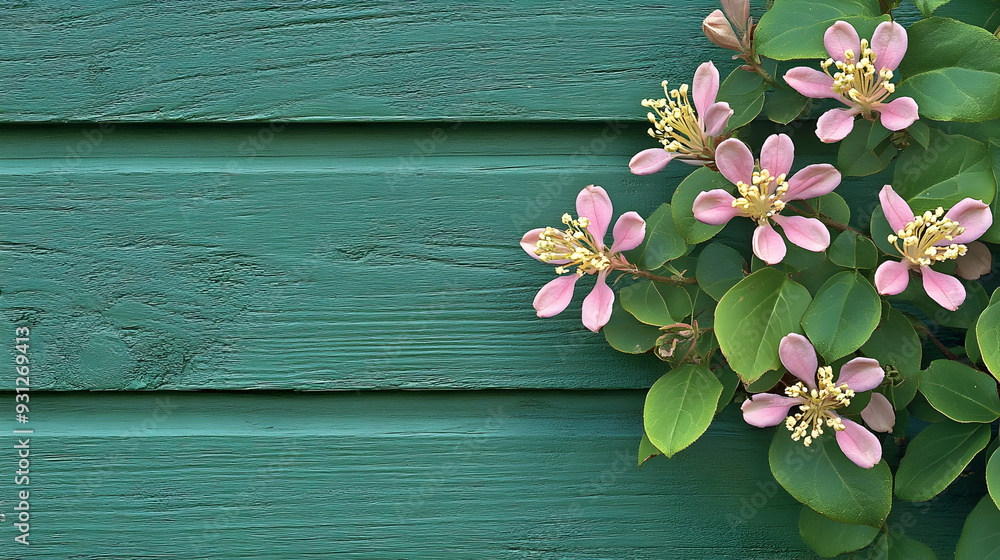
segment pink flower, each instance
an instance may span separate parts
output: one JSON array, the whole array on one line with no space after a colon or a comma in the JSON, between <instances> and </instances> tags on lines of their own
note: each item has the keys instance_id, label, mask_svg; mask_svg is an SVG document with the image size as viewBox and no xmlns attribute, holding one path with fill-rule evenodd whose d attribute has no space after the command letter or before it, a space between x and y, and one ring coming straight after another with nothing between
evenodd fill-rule
<instances>
[{"instance_id":1,"label":"pink flower","mask_svg":"<svg viewBox=\"0 0 1000 560\"><path fill-rule=\"evenodd\" d=\"M823 72L807 67L791 68L784 76L785 81L794 89L806 97L838 99L849 107L845 109L830 109L819 118L816 132L821 141L829 143L841 140L852 131L855 114L860 114L872 121L872 111L880 113L881 123L885 128L895 131L906 128L918 118L918 106L911 97L901 97L884 104L885 99L894 92L895 85L889 82L907 50L907 37L905 29L897 22L883 22L875 29L870 46L867 40L861 40L851 24L839 20L825 31L824 40L826 49L831 58L821 63ZM836 66L837 72L831 76L828 68L832 65Z\"/></svg>"},{"instance_id":2,"label":"pink flower","mask_svg":"<svg viewBox=\"0 0 1000 560\"><path fill-rule=\"evenodd\" d=\"M749 0L722 0L723 10L714 10L703 22L703 31L711 42L721 47L732 50L740 51L741 55L734 55L733 59L740 58L742 54L750 51L750 35L747 30L753 26L749 16Z\"/></svg>"},{"instance_id":3,"label":"pink flower","mask_svg":"<svg viewBox=\"0 0 1000 560\"><path fill-rule=\"evenodd\" d=\"M579 218L575 220L567 213L562 220L568 229L562 231L550 227L533 229L522 237L520 245L529 255L543 262L557 265L556 271L559 276L541 288L534 299L533 305L539 317L551 317L563 311L571 301L576 281L585 274L597 274L597 283L585 300L582 307L582 321L587 328L596 332L608 322L611 316L614 293L606 282L606 275L613 270L629 270L633 268L620 253L641 245L645 235L645 221L635 212L627 212L618 218L613 230L613 245L609 248L605 246L604 239L614 209L605 189L591 185L584 188L577 197L576 207ZM563 275L573 266L577 267L575 273Z\"/></svg>"},{"instance_id":4,"label":"pink flower","mask_svg":"<svg viewBox=\"0 0 1000 560\"><path fill-rule=\"evenodd\" d=\"M849 405L856 393L871 390L879 386L884 378L884 372L875 359L859 357L851 360L842 366L837 381L833 381L832 368L828 366L818 367L818 359L814 347L804 336L793 333L783 337L779 344L779 356L782 363L800 381L785 389L785 396L768 393L757 394L743 403L742 410L746 422L757 427L770 427L784 422L794 441L802 441L807 447L824 432L823 426L833 428L840 448L851 461L864 468L871 468L881 460L881 446L877 437L858 423L840 416L835 410ZM873 393L871 402L860 415L871 428L880 431L891 431L894 421L893 407L883 395ZM788 414L793 406L799 406L799 413Z\"/></svg>"},{"instance_id":5,"label":"pink flower","mask_svg":"<svg viewBox=\"0 0 1000 560\"><path fill-rule=\"evenodd\" d=\"M992 213L988 205L979 200L968 198L961 200L946 213L940 206L933 212L927 211L920 215L915 215L908 205L888 184L878 193L884 213L895 234L887 237L904 258L900 261L886 261L879 266L874 277L877 290L881 295L896 295L907 287L911 270L921 274L925 291L935 301L946 309L954 311L963 303L966 296L964 286L954 277L930 269L933 263L965 256L970 248L966 244L978 239L992 224ZM989 261L988 248L978 243L965 264L958 274L968 277L981 267L983 260Z\"/></svg>"},{"instance_id":6,"label":"pink flower","mask_svg":"<svg viewBox=\"0 0 1000 560\"><path fill-rule=\"evenodd\" d=\"M698 167L714 160L714 137L722 134L733 112L727 102L715 102L720 83L719 73L710 60L700 65L695 73L691 90L694 108L688 99L688 85L684 84L678 89L667 91L667 81L661 82L667 98L642 100L642 105L654 109L646 116L653 126L648 132L651 136L658 139L664 147L647 149L636 154L629 163L630 170L637 175L647 175L662 170L673 158Z\"/></svg>"},{"instance_id":7,"label":"pink flower","mask_svg":"<svg viewBox=\"0 0 1000 560\"><path fill-rule=\"evenodd\" d=\"M786 176L791 168L795 146L786 134L768 136L763 146L757 167L749 149L738 139L729 139L721 142L716 151L716 164L720 172L739 189L740 199L721 189L702 192L696 198L693 205L694 216L705 224L720 225L739 215L753 219L758 225L753 235L753 252L767 264L776 264L784 258L786 251L784 241L771 225L771 220L781 227L790 242L807 250L817 252L825 250L830 244L829 232L819 220L805 217L779 215L787 202L812 198L831 193L839 184L842 175L831 164L814 164L803 168L786 181Z\"/></svg>"}]
</instances>

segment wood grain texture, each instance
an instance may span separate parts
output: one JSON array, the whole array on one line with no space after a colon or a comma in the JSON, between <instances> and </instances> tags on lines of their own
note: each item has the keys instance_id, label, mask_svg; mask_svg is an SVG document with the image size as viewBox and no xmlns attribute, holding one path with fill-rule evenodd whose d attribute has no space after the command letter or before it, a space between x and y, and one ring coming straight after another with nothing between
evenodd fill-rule
<instances>
[{"instance_id":1,"label":"wood grain texture","mask_svg":"<svg viewBox=\"0 0 1000 560\"><path fill-rule=\"evenodd\" d=\"M718 5L715 0L694 0L556 3L533 1L498 4L448 0L424 2L397 0L339 2L327 1L199 3L119 0L94 4L53 0L42 3L6 2L0 40L4 71L0 77L0 121L49 121L418 120L595 120L643 116L637 100L657 95L661 79L689 82L700 59L690 56L692 48L715 59L725 68L735 67L729 56L702 37L701 20Z\"/></svg>"},{"instance_id":2,"label":"wood grain texture","mask_svg":"<svg viewBox=\"0 0 1000 560\"><path fill-rule=\"evenodd\" d=\"M7 527L0 548L4 558L45 559L84 558L98 560L177 559L428 558L673 559L723 558L789 560L813 557L796 533L799 504L769 480L766 452L772 431L747 427L735 412L726 413L703 438L671 460L656 458L640 471L635 467L644 392L400 392L303 394L277 393L33 393L32 400L30 553L13 545ZM899 504L891 522L910 511L906 532L934 546L944 558L953 546L965 515L983 488L981 471L961 481L935 501L934 510L923 513L922 504ZM15 485L5 477L3 500L9 500Z\"/></svg>"},{"instance_id":3,"label":"wood grain texture","mask_svg":"<svg viewBox=\"0 0 1000 560\"><path fill-rule=\"evenodd\" d=\"M188 125L95 127L25 125L5 128L0 139L7 148L0 162L0 332L13 333L14 325L32 328L33 384L47 389L286 389L309 390L385 388L646 388L661 374L657 361L618 353L580 324L580 304L590 279L583 280L573 304L559 317L538 320L530 304L536 290L554 276L552 268L528 258L516 243L530 228L558 224L582 187L593 182L609 189L619 214L632 208L647 216L666 199L689 167L676 165L654 176L634 177L625 168L630 155L648 145L644 125L614 121L597 125ZM749 225L733 224L733 244L748 252ZM797 166L809 162L808 144L802 142ZM870 177L857 184L874 198Z\"/></svg>"}]
</instances>

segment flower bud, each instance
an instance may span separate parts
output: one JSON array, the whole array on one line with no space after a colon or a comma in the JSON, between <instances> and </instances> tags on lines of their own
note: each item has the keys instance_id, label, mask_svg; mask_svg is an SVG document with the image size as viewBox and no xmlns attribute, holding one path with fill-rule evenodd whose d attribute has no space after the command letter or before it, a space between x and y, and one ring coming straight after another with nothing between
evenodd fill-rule
<instances>
[{"instance_id":1,"label":"flower bud","mask_svg":"<svg viewBox=\"0 0 1000 560\"><path fill-rule=\"evenodd\" d=\"M723 9L727 18L731 21L737 32L741 32L746 31L749 18L749 0L722 0Z\"/></svg>"},{"instance_id":2,"label":"flower bud","mask_svg":"<svg viewBox=\"0 0 1000 560\"><path fill-rule=\"evenodd\" d=\"M742 49L740 41L729 22L721 10L714 10L703 22L703 30L706 36L712 43L724 48L732 50L741 51Z\"/></svg>"}]
</instances>

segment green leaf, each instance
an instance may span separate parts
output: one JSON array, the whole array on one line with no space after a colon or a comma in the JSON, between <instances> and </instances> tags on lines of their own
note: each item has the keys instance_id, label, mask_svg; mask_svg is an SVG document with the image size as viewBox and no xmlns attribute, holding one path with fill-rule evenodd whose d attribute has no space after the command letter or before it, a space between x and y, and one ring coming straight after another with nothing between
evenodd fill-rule
<instances>
[{"instance_id":1,"label":"green leaf","mask_svg":"<svg viewBox=\"0 0 1000 560\"><path fill-rule=\"evenodd\" d=\"M991 210L993 215L993 223L989 229L980 237L980 241L995 243L1000 243L1000 197L995 197L990 203ZM991 141L987 147L987 151L993 174L994 179L1000 186L1000 145L995 141ZM998 122L996 128L1000 131L1000 122Z\"/></svg>"},{"instance_id":2,"label":"green leaf","mask_svg":"<svg viewBox=\"0 0 1000 560\"><path fill-rule=\"evenodd\" d=\"M829 432L807 447L800 441L793 441L789 431L779 428L776 432L769 451L769 463L776 480L797 500L828 518L842 523L861 524L879 528L885 520L891 508L892 475L886 461L882 460L871 469L865 469L851 462L839 448L835 438Z\"/></svg>"},{"instance_id":3,"label":"green leaf","mask_svg":"<svg viewBox=\"0 0 1000 560\"><path fill-rule=\"evenodd\" d=\"M730 107L734 112L727 123L726 130L733 130L747 124L759 115L764 103L764 85L763 78L758 74L737 68L720 84L717 101L729 103Z\"/></svg>"},{"instance_id":4,"label":"green leaf","mask_svg":"<svg viewBox=\"0 0 1000 560\"><path fill-rule=\"evenodd\" d=\"M871 240L866 237L860 236L853 231L848 230L839 234L831 244L828 250L828 257L833 263L846 268L874 269L878 262L878 252Z\"/></svg>"},{"instance_id":5,"label":"green leaf","mask_svg":"<svg viewBox=\"0 0 1000 560\"><path fill-rule=\"evenodd\" d=\"M911 124L907 129L913 139L924 149L928 148L930 141L930 128L924 123L918 120Z\"/></svg>"},{"instance_id":6,"label":"green leaf","mask_svg":"<svg viewBox=\"0 0 1000 560\"><path fill-rule=\"evenodd\" d=\"M949 419L941 413L932 407L922 393L917 392L907 406L908 411L918 418L926 422L931 423L947 422Z\"/></svg>"},{"instance_id":7,"label":"green leaf","mask_svg":"<svg viewBox=\"0 0 1000 560\"><path fill-rule=\"evenodd\" d=\"M962 533L957 544L955 560L1000 560L1000 510L989 496L984 496L966 519Z\"/></svg>"},{"instance_id":8,"label":"green leaf","mask_svg":"<svg viewBox=\"0 0 1000 560\"><path fill-rule=\"evenodd\" d=\"M1000 304L995 303L988 306L980 316L975 327L977 340L982 354L982 359L993 376L1000 380Z\"/></svg>"},{"instance_id":9,"label":"green leaf","mask_svg":"<svg viewBox=\"0 0 1000 560\"><path fill-rule=\"evenodd\" d=\"M1000 42L990 32L979 27L948 18L932 17L914 23L908 30L908 46L906 55L899 68L899 74L905 78L897 85L895 98L908 95L916 101L921 116L940 121L983 121L1000 117Z\"/></svg>"},{"instance_id":10,"label":"green leaf","mask_svg":"<svg viewBox=\"0 0 1000 560\"><path fill-rule=\"evenodd\" d=\"M723 363L713 372L723 386L723 390L720 395L717 403L716 412L720 411L732 401L736 390L741 383L737 375L727 364Z\"/></svg>"},{"instance_id":11,"label":"green leaf","mask_svg":"<svg viewBox=\"0 0 1000 560\"><path fill-rule=\"evenodd\" d=\"M895 480L895 493L900 499L908 501L923 501L931 499L945 489L965 468L978 452L986 446L990 438L990 426L985 424L963 424L945 420L928 426L909 443L906 453L900 461Z\"/></svg>"},{"instance_id":12,"label":"green leaf","mask_svg":"<svg viewBox=\"0 0 1000 560\"><path fill-rule=\"evenodd\" d=\"M649 440L648 436L644 433L640 442L638 452L638 467L641 468L649 460L663 453Z\"/></svg>"},{"instance_id":13,"label":"green leaf","mask_svg":"<svg viewBox=\"0 0 1000 560\"><path fill-rule=\"evenodd\" d=\"M873 333L861 348L865 356L878 360L881 366L891 365L898 371L898 377L890 378L890 384L883 393L893 404L896 410L902 409L913 399L917 389L922 356L922 346L911 323L901 312L889 307L887 318Z\"/></svg>"},{"instance_id":14,"label":"green leaf","mask_svg":"<svg viewBox=\"0 0 1000 560\"><path fill-rule=\"evenodd\" d=\"M696 271L696 276L699 286L714 299L718 300L731 288L745 277L745 262L738 251L722 243L712 243L705 247L699 256Z\"/></svg>"},{"instance_id":15,"label":"green leaf","mask_svg":"<svg viewBox=\"0 0 1000 560\"><path fill-rule=\"evenodd\" d=\"M638 354L643 353L653 348L660 332L657 327L642 323L636 319L622 307L619 301L615 301L611 318L602 330L609 344L617 350L625 353Z\"/></svg>"},{"instance_id":16,"label":"green leaf","mask_svg":"<svg viewBox=\"0 0 1000 560\"><path fill-rule=\"evenodd\" d=\"M846 176L864 176L873 174L885 169L898 151L887 142L891 133L880 124L859 118L851 132L842 140L838 150L838 159L837 168Z\"/></svg>"},{"instance_id":17,"label":"green leaf","mask_svg":"<svg viewBox=\"0 0 1000 560\"><path fill-rule=\"evenodd\" d=\"M768 95L765 103L764 110L769 120L781 124L787 124L800 115L809 103L810 99L800 94L790 87L783 87L775 90Z\"/></svg>"},{"instance_id":18,"label":"green leaf","mask_svg":"<svg viewBox=\"0 0 1000 560\"><path fill-rule=\"evenodd\" d=\"M902 198L906 199L914 212L919 213L939 207L949 209L962 199L969 197L982 200L987 203L993 200L996 190L996 183L986 145L962 135L947 135L933 128L930 135L931 140L928 149L912 146L903 152L896 164L893 180L893 188Z\"/></svg>"},{"instance_id":19,"label":"green leaf","mask_svg":"<svg viewBox=\"0 0 1000 560\"><path fill-rule=\"evenodd\" d=\"M822 557L831 557L865 547L878 535L879 529L867 525L847 524L834 521L816 512L807 506L803 506L800 514L799 525L799 532L805 542Z\"/></svg>"},{"instance_id":20,"label":"green leaf","mask_svg":"<svg viewBox=\"0 0 1000 560\"><path fill-rule=\"evenodd\" d=\"M735 186L719 173L704 167L700 167L689 175L679 184L672 197L671 204L675 227L682 237L689 244L694 245L708 240L722 230L722 225L714 226L698 221L693 214L693 204L695 199L701 192L716 189L732 190Z\"/></svg>"},{"instance_id":21,"label":"green leaf","mask_svg":"<svg viewBox=\"0 0 1000 560\"><path fill-rule=\"evenodd\" d=\"M622 307L638 320L649 325L662 326L673 324L690 315L692 311L692 304L687 292L684 287L643 280L622 289L620 293Z\"/></svg>"},{"instance_id":22,"label":"green leaf","mask_svg":"<svg viewBox=\"0 0 1000 560\"><path fill-rule=\"evenodd\" d=\"M646 220L645 238L640 246L626 253L628 260L645 270L653 270L661 267L666 262L682 256L687 250L687 245L675 229L670 204L664 203L652 214Z\"/></svg>"},{"instance_id":23,"label":"green leaf","mask_svg":"<svg viewBox=\"0 0 1000 560\"><path fill-rule=\"evenodd\" d=\"M801 320L802 327L819 354L831 362L861 347L878 325L881 315L881 301L874 287L865 278L855 271L844 271L833 276L826 281L812 301Z\"/></svg>"},{"instance_id":24,"label":"green leaf","mask_svg":"<svg viewBox=\"0 0 1000 560\"><path fill-rule=\"evenodd\" d=\"M987 374L975 370L961 363L950 360L935 360L919 377L919 385L920 391L934 408L952 420L965 423L970 422L988 423L1000 417L1000 398L997 394L997 382Z\"/></svg>"},{"instance_id":25,"label":"green leaf","mask_svg":"<svg viewBox=\"0 0 1000 560\"><path fill-rule=\"evenodd\" d=\"M835 221L845 224L850 223L850 208L846 202L840 195L835 192L831 192L826 195L808 200L806 201L814 211L820 212Z\"/></svg>"},{"instance_id":26,"label":"green leaf","mask_svg":"<svg viewBox=\"0 0 1000 560\"><path fill-rule=\"evenodd\" d=\"M724 295L717 305L715 319L715 332L721 348L729 363L744 382L751 382L761 377L764 372L777 368L779 364L777 348L782 337L793 332L801 334L800 320L812 300L806 289L773 268L766 268L752 274L737 284Z\"/></svg>"},{"instance_id":27,"label":"green leaf","mask_svg":"<svg viewBox=\"0 0 1000 560\"><path fill-rule=\"evenodd\" d=\"M989 459L987 465L986 474L986 478L989 494L995 504L1000 505L1000 451L994 450Z\"/></svg>"},{"instance_id":28,"label":"green leaf","mask_svg":"<svg viewBox=\"0 0 1000 560\"><path fill-rule=\"evenodd\" d=\"M764 373L761 377L754 381L747 384L745 389L749 393L756 393L767 392L775 387L784 375L784 370L776 369Z\"/></svg>"},{"instance_id":29,"label":"green leaf","mask_svg":"<svg viewBox=\"0 0 1000 560\"><path fill-rule=\"evenodd\" d=\"M876 541L863 557L867 560L936 560L936 556L931 548L925 544L898 533L895 529L887 533L883 533Z\"/></svg>"},{"instance_id":30,"label":"green leaf","mask_svg":"<svg viewBox=\"0 0 1000 560\"><path fill-rule=\"evenodd\" d=\"M894 233L885 216L881 206L877 206L872 213L870 225L871 238L877 248L886 253L893 259L898 259L901 255L899 251L888 241L888 236Z\"/></svg>"},{"instance_id":31,"label":"green leaf","mask_svg":"<svg viewBox=\"0 0 1000 560\"><path fill-rule=\"evenodd\" d=\"M839 19L854 25L861 37L871 38L872 33L879 22L888 20L889 16L881 16L877 0L775 0L773 5L761 18L755 32L755 44L758 55L780 60L803 59L824 59L828 57L823 42L824 32Z\"/></svg>"},{"instance_id":32,"label":"green leaf","mask_svg":"<svg viewBox=\"0 0 1000 560\"><path fill-rule=\"evenodd\" d=\"M922 16L925 18L930 17L939 6L946 4L950 0L915 0L915 3L920 11Z\"/></svg>"},{"instance_id":33,"label":"green leaf","mask_svg":"<svg viewBox=\"0 0 1000 560\"><path fill-rule=\"evenodd\" d=\"M703 366L689 363L667 373L654 383L646 397L643 415L645 429L651 443L669 458L687 447L701 436L711 423L723 386L711 371Z\"/></svg>"}]
</instances>

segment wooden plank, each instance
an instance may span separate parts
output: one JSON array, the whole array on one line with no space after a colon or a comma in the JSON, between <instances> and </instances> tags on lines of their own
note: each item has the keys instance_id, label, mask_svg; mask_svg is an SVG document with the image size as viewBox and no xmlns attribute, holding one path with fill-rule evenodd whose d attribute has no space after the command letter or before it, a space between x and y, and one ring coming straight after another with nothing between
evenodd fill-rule
<instances>
[{"instance_id":1,"label":"wooden plank","mask_svg":"<svg viewBox=\"0 0 1000 560\"><path fill-rule=\"evenodd\" d=\"M0 121L181 121L318 120L324 121L465 119L470 120L594 120L643 117L639 99L658 95L660 80L690 81L697 63L712 57L724 71L736 67L727 52L710 44L701 33L701 20L719 4L716 0L633 1L609 3L592 0L565 5L535 0L497 5L466 0L335 2L330 0L286 3L235 2L206 4L117 0L94 4L53 0L40 3L6 3L0 41L4 71L0 77Z\"/></svg>"},{"instance_id":2,"label":"wooden plank","mask_svg":"<svg viewBox=\"0 0 1000 560\"><path fill-rule=\"evenodd\" d=\"M671 460L655 459L639 472L635 464L644 392L496 392L264 393L33 393L30 425L30 550L14 544L9 523L0 544L4 558L181 559L411 558L548 558L575 559L754 558L777 560L813 557L797 535L798 504L769 479L766 454L771 432L745 426L733 407L703 438ZM925 512L924 504L899 504L891 522L911 512L906 532L932 545L943 558L954 545L964 516L983 490L982 473L962 478ZM9 515L16 487L12 476L3 478L4 511ZM12 457L13 436L8 431L6 448Z\"/></svg>"},{"instance_id":3,"label":"wooden plank","mask_svg":"<svg viewBox=\"0 0 1000 560\"><path fill-rule=\"evenodd\" d=\"M3 273L0 333L12 333L15 325L32 328L33 383L47 389L299 389L536 387L541 388L647 388L660 374L656 362L615 352L579 323L580 294L561 316L540 321L530 307L534 292L554 275L551 268L530 260L516 245L522 233L534 227L558 223L581 187L593 182L607 187L619 212L634 209L648 216L691 168L676 165L655 176L634 177L625 168L631 154L648 145L642 124L613 122L597 125L300 125L272 130L270 125L211 126L9 126L0 136L7 149L0 165L0 266ZM734 223L735 245L748 252L747 233ZM809 162L809 145L802 142L797 165ZM856 183L874 201L871 177Z\"/></svg>"}]
</instances>

